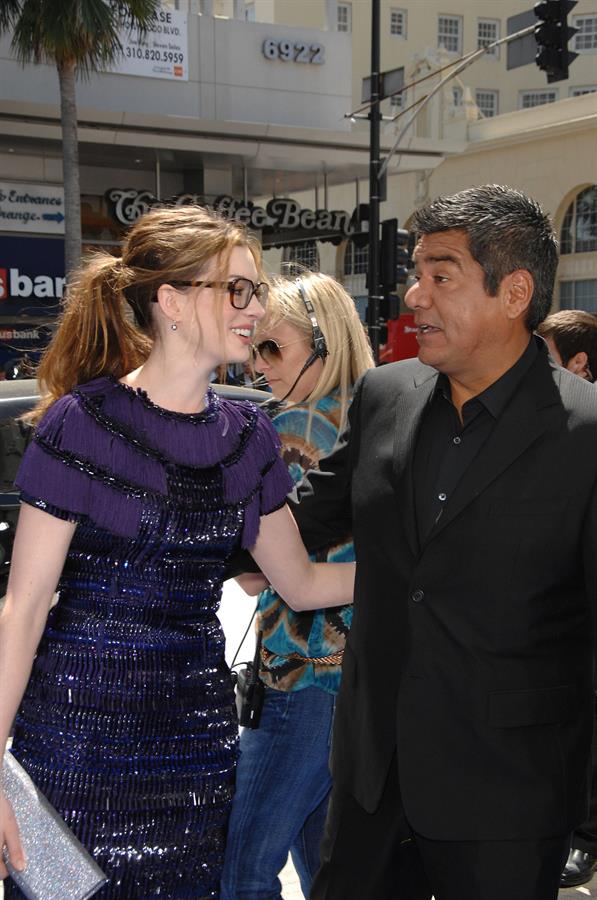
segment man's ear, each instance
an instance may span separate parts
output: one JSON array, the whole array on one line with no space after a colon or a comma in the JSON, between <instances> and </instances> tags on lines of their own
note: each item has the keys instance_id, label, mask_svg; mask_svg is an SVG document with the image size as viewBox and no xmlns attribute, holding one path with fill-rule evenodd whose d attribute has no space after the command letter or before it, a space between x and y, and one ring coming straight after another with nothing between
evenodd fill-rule
<instances>
[{"instance_id":1,"label":"man's ear","mask_svg":"<svg viewBox=\"0 0 597 900\"><path fill-rule=\"evenodd\" d=\"M587 377L588 356L586 352L580 351L568 360L566 365L566 369L579 376L585 378Z\"/></svg>"},{"instance_id":2,"label":"man's ear","mask_svg":"<svg viewBox=\"0 0 597 900\"><path fill-rule=\"evenodd\" d=\"M168 284L161 284L157 291L157 303L162 313L170 323L180 322L182 312L181 303L181 294Z\"/></svg>"},{"instance_id":3,"label":"man's ear","mask_svg":"<svg viewBox=\"0 0 597 900\"><path fill-rule=\"evenodd\" d=\"M512 319L519 318L525 316L531 302L534 291L534 279L528 270L518 269L506 276L503 283L506 290L505 298L508 317Z\"/></svg>"}]
</instances>

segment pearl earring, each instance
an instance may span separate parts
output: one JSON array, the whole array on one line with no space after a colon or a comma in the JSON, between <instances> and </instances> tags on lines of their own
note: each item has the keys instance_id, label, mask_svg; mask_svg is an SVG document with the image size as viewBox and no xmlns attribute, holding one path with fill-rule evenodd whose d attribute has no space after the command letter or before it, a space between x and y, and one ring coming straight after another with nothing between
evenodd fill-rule
<instances>
[{"instance_id":1,"label":"pearl earring","mask_svg":"<svg viewBox=\"0 0 597 900\"><path fill-rule=\"evenodd\" d=\"M172 322L171 326L170 326L172 331L176 331L178 328L178 326L176 322Z\"/></svg>"}]
</instances>

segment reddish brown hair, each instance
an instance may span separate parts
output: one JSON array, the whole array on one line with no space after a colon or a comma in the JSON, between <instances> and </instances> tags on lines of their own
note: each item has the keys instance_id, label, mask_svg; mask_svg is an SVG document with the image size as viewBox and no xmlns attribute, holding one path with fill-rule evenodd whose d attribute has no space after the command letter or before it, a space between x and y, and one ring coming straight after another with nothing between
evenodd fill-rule
<instances>
[{"instance_id":1,"label":"reddish brown hair","mask_svg":"<svg viewBox=\"0 0 597 900\"><path fill-rule=\"evenodd\" d=\"M205 208L189 206L185 207L162 207L151 210L133 225L124 242L120 259L102 251L90 257L69 284L58 328L40 363L37 374L43 398L30 416L36 421L52 403L78 385L107 374L120 378L140 365L147 359L156 337L153 315L154 300L161 285L170 281L194 280L209 261L216 258L223 271L234 246L248 246L261 272L261 255L259 245L242 226Z\"/></svg>"}]
</instances>

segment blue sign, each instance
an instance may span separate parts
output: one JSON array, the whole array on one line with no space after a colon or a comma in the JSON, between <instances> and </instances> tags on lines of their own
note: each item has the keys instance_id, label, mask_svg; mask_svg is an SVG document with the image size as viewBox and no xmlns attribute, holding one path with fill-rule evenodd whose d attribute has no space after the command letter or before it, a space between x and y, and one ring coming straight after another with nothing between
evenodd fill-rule
<instances>
[{"instance_id":1,"label":"blue sign","mask_svg":"<svg viewBox=\"0 0 597 900\"><path fill-rule=\"evenodd\" d=\"M46 347L52 335L52 329L49 324L31 323L16 323L0 324L0 379L20 377L33 377L34 369L40 358L41 354Z\"/></svg>"},{"instance_id":2,"label":"blue sign","mask_svg":"<svg viewBox=\"0 0 597 900\"><path fill-rule=\"evenodd\" d=\"M53 318L59 313L65 284L64 249L64 240L57 238L51 238L0 236L0 317L29 316L40 318Z\"/></svg>"}]
</instances>

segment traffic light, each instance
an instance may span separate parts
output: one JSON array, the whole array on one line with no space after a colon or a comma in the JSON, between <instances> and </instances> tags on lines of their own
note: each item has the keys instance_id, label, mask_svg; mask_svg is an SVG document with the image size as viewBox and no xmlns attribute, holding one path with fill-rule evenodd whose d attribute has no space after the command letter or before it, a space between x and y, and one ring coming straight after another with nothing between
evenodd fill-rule
<instances>
[{"instance_id":1,"label":"traffic light","mask_svg":"<svg viewBox=\"0 0 597 900\"><path fill-rule=\"evenodd\" d=\"M406 284L409 276L410 270L414 268L414 261L412 256L414 249L416 240L416 236L414 232L410 232L404 229L397 229L397 259L396 280L398 284Z\"/></svg>"},{"instance_id":2,"label":"traffic light","mask_svg":"<svg viewBox=\"0 0 597 900\"><path fill-rule=\"evenodd\" d=\"M413 267L412 252L414 245L414 235L406 230L398 228L398 222L396 218L384 220L381 224L380 269L380 282L386 292L394 291L397 285L406 283L409 271Z\"/></svg>"},{"instance_id":3,"label":"traffic light","mask_svg":"<svg viewBox=\"0 0 597 900\"><path fill-rule=\"evenodd\" d=\"M578 54L568 51L568 41L579 30L568 25L567 17L569 12L576 6L577 0L539 0L534 6L534 12L539 21L534 30L534 34L537 47L535 59L537 66L547 74L547 82L551 83L567 79L569 74L569 66Z\"/></svg>"},{"instance_id":4,"label":"traffic light","mask_svg":"<svg viewBox=\"0 0 597 900\"><path fill-rule=\"evenodd\" d=\"M368 246L369 240L369 225L370 209L369 204L360 203L354 210L351 222L354 229L353 233L351 237L356 247L362 248Z\"/></svg>"}]
</instances>

